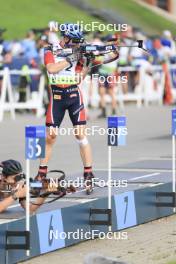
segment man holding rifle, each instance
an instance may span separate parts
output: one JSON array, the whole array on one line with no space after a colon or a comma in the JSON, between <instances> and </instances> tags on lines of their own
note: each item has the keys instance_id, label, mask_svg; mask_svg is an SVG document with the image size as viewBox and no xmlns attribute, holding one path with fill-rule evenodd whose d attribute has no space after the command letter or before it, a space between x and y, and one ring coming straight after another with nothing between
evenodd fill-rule
<instances>
[{"instance_id":1,"label":"man holding rifle","mask_svg":"<svg viewBox=\"0 0 176 264\"><path fill-rule=\"evenodd\" d=\"M86 123L86 117L82 93L78 86L81 81L81 77L85 77L89 70L94 58L91 56L86 56L80 52L74 52L68 55L63 52L67 51L71 48L78 51L84 41L83 34L78 25L76 24L64 24L63 30L61 29L62 38L57 47L53 46L48 46L45 50L45 56L44 58L46 67L48 74L50 86L50 101L46 118L46 125L48 128L46 142L46 158L41 160L37 178L38 180L45 178L47 174L48 162L51 156L52 148L56 140L56 133L49 129L51 127L59 127L61 124L65 114L66 110L68 110L71 121L76 132L75 136L80 148L80 153L84 168L84 173L83 173L85 184L86 193L89 194L93 191L92 184L92 180L94 176L92 170L92 159L91 148L85 133ZM117 59L118 55L117 50L112 52L111 60ZM54 79L56 83L52 83Z\"/></svg>"}]
</instances>

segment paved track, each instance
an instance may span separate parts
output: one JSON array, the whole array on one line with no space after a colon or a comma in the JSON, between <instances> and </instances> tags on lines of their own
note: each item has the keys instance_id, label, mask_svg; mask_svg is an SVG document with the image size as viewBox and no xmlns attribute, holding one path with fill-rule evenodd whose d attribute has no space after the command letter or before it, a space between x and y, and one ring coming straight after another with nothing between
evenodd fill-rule
<instances>
[{"instance_id":1,"label":"paved track","mask_svg":"<svg viewBox=\"0 0 176 264\"><path fill-rule=\"evenodd\" d=\"M119 192L141 188L163 182L168 182L172 180L171 167L171 147L170 124L170 114L171 108L167 107L159 107L155 106L148 108L143 108L139 110L131 106L126 109L128 134L126 147L117 147L112 148L112 179L123 181L127 180L127 187L112 188L112 194ZM24 133L25 125L44 124L44 119L37 119L31 115L18 115L16 121L11 121L8 115L4 122L0 124L0 130L1 134L0 143L0 160L11 158L19 159L25 167L24 156ZM82 178L82 165L80 160L78 147L74 139L73 135L59 136L53 151L53 155L49 165L50 169L61 169L65 171L68 179ZM107 181L108 176L107 167L108 160L107 149L107 136L98 135L96 132L95 135L89 137L93 149L95 176L100 179ZM80 190L69 197L69 203L66 199L62 199L63 202L60 201L59 206L67 206L71 202L75 203L75 199L80 198L85 199L76 203L82 202L87 199L91 199L99 197L107 196L108 187L101 188L95 187L95 190L91 197L86 197L84 191ZM95 110L90 113L90 120L87 125L90 127L95 126L101 128L106 128L106 120L100 119L96 120L97 111ZM38 161L31 161L31 178L35 175L37 171ZM63 127L72 127L67 115L62 126ZM13 214L1 214L1 218L13 218ZM19 210L19 206L17 205L12 207L16 214L16 209ZM21 216L22 212L18 215Z\"/></svg>"},{"instance_id":2,"label":"paved track","mask_svg":"<svg viewBox=\"0 0 176 264\"><path fill-rule=\"evenodd\" d=\"M140 188L149 185L163 182L167 182L171 180L171 157L170 114L171 108L154 106L147 108L143 108L139 110L131 106L126 109L125 115L127 116L128 138L126 147L117 148L113 148L112 155L113 178L117 178L121 180L126 179L130 182L127 189ZM0 143L0 160L11 158L20 159L24 165L24 126L29 125L42 124L45 119L37 120L31 115L18 116L16 121L10 121L7 117L4 122L0 124L0 132L1 136ZM50 162L50 169L63 169L70 178L81 176L82 165L80 161L78 148L73 136L59 136L53 152L53 156ZM106 136L100 136L96 133L95 136L89 136L93 150L94 162L94 166L96 177L106 178L107 172L107 141ZM89 128L94 125L105 128L106 124L105 120L96 120L97 111L92 111L90 114ZM90 199L105 195L107 187L105 187L103 193L98 187ZM34 176L37 170L38 162L36 161L31 163L31 176ZM69 202L64 199L58 204L67 206L71 202L79 202L78 200L72 201L69 198ZM67 126L71 126L68 116L63 123L63 127ZM49 262L53 252L47 256L45 256L45 260ZM44 257L39 257L37 261L33 260L29 263L41 263L39 259ZM79 197L86 200L84 193L79 193ZM78 198L78 194L75 194L75 199ZM61 264L66 262L62 261Z\"/></svg>"},{"instance_id":3,"label":"paved track","mask_svg":"<svg viewBox=\"0 0 176 264\"><path fill-rule=\"evenodd\" d=\"M127 147L115 148L112 149L112 166L115 168L122 168L124 164L137 161L140 159L147 157L147 160L166 156L168 158L171 154L171 144L170 129L171 113L170 115L171 108L167 107L151 106L147 108L137 109L133 105L126 108L125 114L127 118L128 137L127 138ZM37 119L31 115L19 115L16 121L11 121L8 115L7 115L4 122L0 124L0 161L9 158L15 158L20 160L24 165L24 129L25 125L44 124L44 119ZM56 168L63 169L68 174L73 174L82 171L82 165L79 156L79 150L76 142L73 136L59 136L53 152L53 156L49 164L51 169ZM107 152L107 140L106 136L101 136L95 133L95 135L89 137L93 149L94 165L95 169L107 170L108 157ZM90 120L88 123L88 127L97 126L106 128L106 124L105 120L97 120L96 117L98 113L96 110L90 113ZM38 160L31 163L31 173L33 177L36 173L38 164ZM71 124L67 116L63 123L62 127L71 127Z\"/></svg>"}]
</instances>

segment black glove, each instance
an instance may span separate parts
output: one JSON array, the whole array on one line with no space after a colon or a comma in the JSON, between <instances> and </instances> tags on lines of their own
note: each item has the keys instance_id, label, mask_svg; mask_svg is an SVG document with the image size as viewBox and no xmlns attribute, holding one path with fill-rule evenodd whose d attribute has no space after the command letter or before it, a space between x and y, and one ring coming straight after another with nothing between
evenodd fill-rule
<instances>
[{"instance_id":1,"label":"black glove","mask_svg":"<svg viewBox=\"0 0 176 264\"><path fill-rule=\"evenodd\" d=\"M95 55L91 54L88 54L86 57L86 67L91 67L93 62L95 58Z\"/></svg>"},{"instance_id":2,"label":"black glove","mask_svg":"<svg viewBox=\"0 0 176 264\"><path fill-rule=\"evenodd\" d=\"M67 62L72 63L77 62L80 58L79 54L75 53L72 54L66 57Z\"/></svg>"}]
</instances>

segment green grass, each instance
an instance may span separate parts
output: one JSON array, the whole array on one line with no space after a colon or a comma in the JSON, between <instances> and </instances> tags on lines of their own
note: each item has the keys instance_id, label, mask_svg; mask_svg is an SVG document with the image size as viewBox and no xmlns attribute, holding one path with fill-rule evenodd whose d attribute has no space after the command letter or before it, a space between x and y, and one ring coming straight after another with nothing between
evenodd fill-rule
<instances>
[{"instance_id":1,"label":"green grass","mask_svg":"<svg viewBox=\"0 0 176 264\"><path fill-rule=\"evenodd\" d=\"M166 264L176 264L176 260L174 261L172 261Z\"/></svg>"},{"instance_id":2,"label":"green grass","mask_svg":"<svg viewBox=\"0 0 176 264\"><path fill-rule=\"evenodd\" d=\"M117 10L117 11L122 17L126 18L126 23L130 24L131 23L132 23L146 31L147 33L152 34L161 34L164 29L168 29L169 30L173 33L175 34L176 30L176 23L173 23L161 16L156 14L152 11L151 11L144 7L138 4L132 0L107 0L109 1L103 0L89 0L90 3L94 6L98 8L104 8L108 9L109 8L113 10L113 11Z\"/></svg>"},{"instance_id":3,"label":"green grass","mask_svg":"<svg viewBox=\"0 0 176 264\"><path fill-rule=\"evenodd\" d=\"M31 28L39 28L46 27L49 20L55 20L62 23L65 22L74 22L82 20L85 23L90 23L91 21L95 21L95 18L88 15L83 11L67 4L64 0L0 0L1 11L0 12L0 27L4 27L7 28L7 32L4 35L5 38L10 39L17 38L19 39L24 37L27 30ZM132 21L135 25L140 27L150 34L160 34L165 29L170 29L175 35L176 24L172 23L163 17L159 16L145 8L137 4L132 0L89 0L88 3L95 7L99 8L103 8L117 10L118 13L126 19L126 23L131 23Z\"/></svg>"},{"instance_id":4,"label":"green grass","mask_svg":"<svg viewBox=\"0 0 176 264\"><path fill-rule=\"evenodd\" d=\"M0 0L0 26L8 29L4 36L9 39L18 38L18 39L24 37L27 30L31 28L38 28L47 27L48 21L53 20L60 22L76 22L81 19L85 23L89 23L95 19L84 12L67 4L64 0L4 0Z\"/></svg>"}]
</instances>

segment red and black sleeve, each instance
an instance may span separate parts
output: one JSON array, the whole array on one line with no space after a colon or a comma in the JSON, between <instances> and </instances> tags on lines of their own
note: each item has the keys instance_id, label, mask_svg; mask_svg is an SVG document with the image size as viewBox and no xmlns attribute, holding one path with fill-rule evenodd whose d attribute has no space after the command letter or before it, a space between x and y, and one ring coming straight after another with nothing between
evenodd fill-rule
<instances>
[{"instance_id":1,"label":"red and black sleeve","mask_svg":"<svg viewBox=\"0 0 176 264\"><path fill-rule=\"evenodd\" d=\"M49 46L45 48L44 51L44 64L46 65L50 63L54 63L54 61L55 63L54 58L51 47Z\"/></svg>"}]
</instances>

